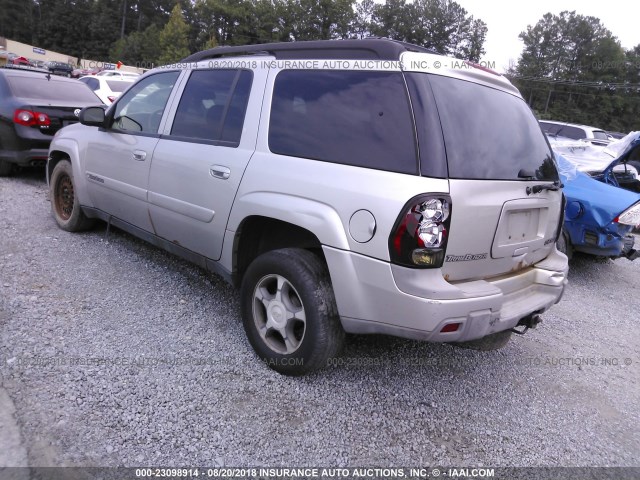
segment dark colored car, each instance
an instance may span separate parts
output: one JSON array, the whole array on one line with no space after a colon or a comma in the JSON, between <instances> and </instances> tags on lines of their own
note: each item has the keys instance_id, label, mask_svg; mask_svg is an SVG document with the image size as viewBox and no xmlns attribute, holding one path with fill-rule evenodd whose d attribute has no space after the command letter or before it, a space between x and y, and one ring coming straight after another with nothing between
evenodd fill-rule
<instances>
[{"instance_id":1,"label":"dark colored car","mask_svg":"<svg viewBox=\"0 0 640 480\"><path fill-rule=\"evenodd\" d=\"M47 159L49 145L55 133L64 126L77 122L81 107L101 104L99 98L85 85L75 80L57 77L43 73L13 68L0 68L0 176L6 176L11 172L13 165L28 166L44 165Z\"/></svg>"},{"instance_id":2,"label":"dark colored car","mask_svg":"<svg viewBox=\"0 0 640 480\"><path fill-rule=\"evenodd\" d=\"M49 72L54 74L69 77L71 77L74 69L70 64L61 62L51 61L46 63L46 68L48 68Z\"/></svg>"}]
</instances>

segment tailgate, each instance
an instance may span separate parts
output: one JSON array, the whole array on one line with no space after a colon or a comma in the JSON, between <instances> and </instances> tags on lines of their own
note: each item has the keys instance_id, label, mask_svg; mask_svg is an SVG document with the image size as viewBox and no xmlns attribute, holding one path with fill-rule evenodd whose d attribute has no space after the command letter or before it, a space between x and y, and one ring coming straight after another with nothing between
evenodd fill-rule
<instances>
[{"instance_id":1,"label":"tailgate","mask_svg":"<svg viewBox=\"0 0 640 480\"><path fill-rule=\"evenodd\" d=\"M450 281L485 278L518 271L545 258L554 247L561 209L561 191L545 191L527 196L526 186L541 185L541 181L511 181L455 180L451 179L450 190L453 207L451 217L450 231L443 270L446 279Z\"/></svg>"}]
</instances>

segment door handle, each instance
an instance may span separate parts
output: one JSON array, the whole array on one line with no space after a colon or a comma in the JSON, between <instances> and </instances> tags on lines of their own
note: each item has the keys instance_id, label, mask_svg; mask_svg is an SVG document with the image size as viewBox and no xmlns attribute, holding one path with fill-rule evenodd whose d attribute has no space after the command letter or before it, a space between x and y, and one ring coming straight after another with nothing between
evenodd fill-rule
<instances>
[{"instance_id":1,"label":"door handle","mask_svg":"<svg viewBox=\"0 0 640 480\"><path fill-rule=\"evenodd\" d=\"M137 150L133 152L133 160L139 161L143 161L146 159L146 155L147 155L145 151Z\"/></svg>"},{"instance_id":2,"label":"door handle","mask_svg":"<svg viewBox=\"0 0 640 480\"><path fill-rule=\"evenodd\" d=\"M217 165L212 165L214 166L210 166L210 175L216 178L225 179L225 180L229 178L231 172L229 168L223 166Z\"/></svg>"}]
</instances>

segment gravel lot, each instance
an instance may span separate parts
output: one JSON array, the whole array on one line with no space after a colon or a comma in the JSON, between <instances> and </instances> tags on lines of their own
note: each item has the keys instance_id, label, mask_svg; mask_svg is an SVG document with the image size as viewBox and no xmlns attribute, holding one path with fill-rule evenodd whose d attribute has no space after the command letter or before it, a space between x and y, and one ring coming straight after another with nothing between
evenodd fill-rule
<instances>
[{"instance_id":1,"label":"gravel lot","mask_svg":"<svg viewBox=\"0 0 640 480\"><path fill-rule=\"evenodd\" d=\"M0 180L0 391L4 390L13 403L23 449L31 466L428 466L639 466L640 445L640 325L640 262L601 260L579 256L572 264L569 287L562 302L547 313L541 326L497 352L478 352L387 337L351 336L338 365L304 378L285 378L258 362L242 332L237 293L224 282L191 265L114 229L107 240L103 224L85 234L69 234L58 229L50 215L48 194L42 171L22 173Z\"/></svg>"}]
</instances>

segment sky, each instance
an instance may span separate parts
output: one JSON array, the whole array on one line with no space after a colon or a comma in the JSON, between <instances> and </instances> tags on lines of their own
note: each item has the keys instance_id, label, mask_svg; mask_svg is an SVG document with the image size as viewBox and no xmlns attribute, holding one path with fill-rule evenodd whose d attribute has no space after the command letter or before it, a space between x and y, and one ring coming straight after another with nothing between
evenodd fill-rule
<instances>
[{"instance_id":1,"label":"sky","mask_svg":"<svg viewBox=\"0 0 640 480\"><path fill-rule=\"evenodd\" d=\"M518 37L519 33L526 30L528 25L534 26L544 14L549 12L556 15L565 10L599 18L604 26L619 40L623 48L628 49L640 44L640 4L635 0L626 1L612 0L527 0L523 1L469 0L454 0L476 18L480 18L487 24L488 30L484 47L486 52L482 60L495 63L495 70L505 72L511 62L516 63L523 48L523 43Z\"/></svg>"}]
</instances>

